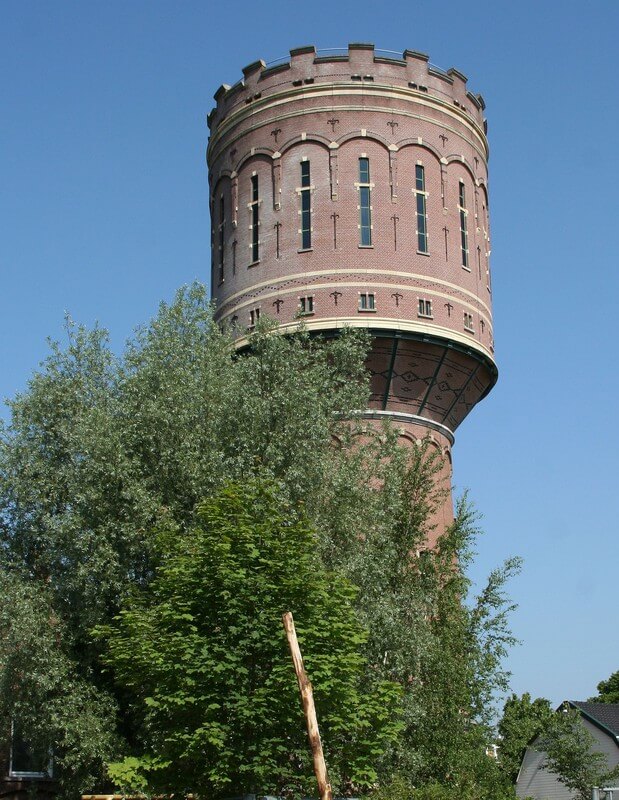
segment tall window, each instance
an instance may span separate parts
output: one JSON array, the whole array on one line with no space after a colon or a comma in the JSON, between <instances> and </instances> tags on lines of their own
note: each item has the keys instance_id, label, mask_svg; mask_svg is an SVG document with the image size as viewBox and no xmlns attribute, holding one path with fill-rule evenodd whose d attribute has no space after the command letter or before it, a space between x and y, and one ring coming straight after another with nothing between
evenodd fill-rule
<instances>
[{"instance_id":1,"label":"tall window","mask_svg":"<svg viewBox=\"0 0 619 800\"><path fill-rule=\"evenodd\" d=\"M423 165L416 165L415 170L416 207L418 251L424 253L428 252L427 213L427 195L425 187L425 171Z\"/></svg>"},{"instance_id":2,"label":"tall window","mask_svg":"<svg viewBox=\"0 0 619 800\"><path fill-rule=\"evenodd\" d=\"M210 235L211 253L211 289L215 283L216 270L215 247L215 225L211 225ZM215 212L215 202L213 198L210 209L211 211L211 220Z\"/></svg>"},{"instance_id":3,"label":"tall window","mask_svg":"<svg viewBox=\"0 0 619 800\"><path fill-rule=\"evenodd\" d=\"M260 307L257 307L249 311L250 324L249 326L252 330L258 322L260 317Z\"/></svg>"},{"instance_id":4,"label":"tall window","mask_svg":"<svg viewBox=\"0 0 619 800\"><path fill-rule=\"evenodd\" d=\"M251 258L253 264L259 260L259 198L258 175L251 175L251 200L250 204L251 214Z\"/></svg>"},{"instance_id":5,"label":"tall window","mask_svg":"<svg viewBox=\"0 0 619 800\"><path fill-rule=\"evenodd\" d=\"M221 283L224 279L225 237L225 205L224 196L222 193L220 200L218 234L218 253L219 275L219 280Z\"/></svg>"},{"instance_id":6,"label":"tall window","mask_svg":"<svg viewBox=\"0 0 619 800\"><path fill-rule=\"evenodd\" d=\"M459 212L460 222L461 244L461 258L463 267L469 268L468 236L467 225L467 216L465 188L464 184L461 180L459 183Z\"/></svg>"},{"instance_id":7,"label":"tall window","mask_svg":"<svg viewBox=\"0 0 619 800\"><path fill-rule=\"evenodd\" d=\"M312 296L299 297L299 315L310 315L314 313L314 297Z\"/></svg>"},{"instance_id":8,"label":"tall window","mask_svg":"<svg viewBox=\"0 0 619 800\"><path fill-rule=\"evenodd\" d=\"M301 164L301 190L300 194L301 198L301 249L311 249L311 200L310 161L303 161Z\"/></svg>"},{"instance_id":9,"label":"tall window","mask_svg":"<svg viewBox=\"0 0 619 800\"><path fill-rule=\"evenodd\" d=\"M359 158L359 197L360 219L360 246L371 246L372 242L371 221L371 193L370 176L369 159L365 157Z\"/></svg>"}]
</instances>

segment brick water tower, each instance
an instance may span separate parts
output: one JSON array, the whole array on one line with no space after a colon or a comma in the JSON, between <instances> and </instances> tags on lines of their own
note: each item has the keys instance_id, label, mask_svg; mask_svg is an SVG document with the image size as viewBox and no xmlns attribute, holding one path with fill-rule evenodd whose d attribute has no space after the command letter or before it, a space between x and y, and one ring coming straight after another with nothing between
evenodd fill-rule
<instances>
[{"instance_id":1,"label":"brick water tower","mask_svg":"<svg viewBox=\"0 0 619 800\"><path fill-rule=\"evenodd\" d=\"M377 50L370 44L350 44L347 50L321 51L309 46L291 50L289 59L269 66L259 60L243 68L243 79L231 87L223 84L215 95L216 107L209 116L210 138L207 154L212 231L212 288L217 320L230 326L240 347L261 314L275 318L283 331L297 326L301 317L309 331L332 335L345 326L369 329L374 341L367 363L371 373L371 400L365 415L372 420L390 419L410 442L429 436L445 459L444 479L451 485L451 448L457 426L496 383L497 372L493 356L487 176L488 148L483 98L467 89L465 76L453 68L445 72L429 64L427 55L407 50L401 55ZM450 493L439 515L437 531L453 517Z\"/></svg>"}]
</instances>

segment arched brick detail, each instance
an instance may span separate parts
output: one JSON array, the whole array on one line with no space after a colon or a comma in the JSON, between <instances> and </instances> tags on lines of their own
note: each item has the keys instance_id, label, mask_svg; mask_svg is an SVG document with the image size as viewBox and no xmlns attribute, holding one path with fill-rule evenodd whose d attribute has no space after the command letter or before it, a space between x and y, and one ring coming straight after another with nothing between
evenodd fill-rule
<instances>
[{"instance_id":1,"label":"arched brick detail","mask_svg":"<svg viewBox=\"0 0 619 800\"><path fill-rule=\"evenodd\" d=\"M304 138L300 135L296 136L284 143L280 149L281 156L283 156L298 145L307 144L316 144L325 148L328 150L330 146L331 142L328 138L317 134L307 134Z\"/></svg>"},{"instance_id":2,"label":"arched brick detail","mask_svg":"<svg viewBox=\"0 0 619 800\"><path fill-rule=\"evenodd\" d=\"M351 141L357 139L377 142L377 143L382 145L388 152L390 144L386 137L384 137L377 133L366 129L365 135L361 128L357 131L352 131L340 137L335 140L340 148Z\"/></svg>"},{"instance_id":3,"label":"arched brick detail","mask_svg":"<svg viewBox=\"0 0 619 800\"><path fill-rule=\"evenodd\" d=\"M474 185L477 185L478 179L472 166L466 159L458 155L446 156L448 170L453 169L454 165L458 165L469 174Z\"/></svg>"},{"instance_id":4,"label":"arched brick detail","mask_svg":"<svg viewBox=\"0 0 619 800\"><path fill-rule=\"evenodd\" d=\"M426 141L419 142L418 139L408 138L397 143L398 150L403 150L410 147L420 148L426 150L436 158L437 162L440 163L443 156L439 151L439 150Z\"/></svg>"},{"instance_id":5,"label":"arched brick detail","mask_svg":"<svg viewBox=\"0 0 619 800\"><path fill-rule=\"evenodd\" d=\"M273 148L261 147L251 151L247 152L243 155L241 157L237 163L234 171L240 174L241 171L250 160L262 158L270 163L272 162L274 153L277 152Z\"/></svg>"}]
</instances>

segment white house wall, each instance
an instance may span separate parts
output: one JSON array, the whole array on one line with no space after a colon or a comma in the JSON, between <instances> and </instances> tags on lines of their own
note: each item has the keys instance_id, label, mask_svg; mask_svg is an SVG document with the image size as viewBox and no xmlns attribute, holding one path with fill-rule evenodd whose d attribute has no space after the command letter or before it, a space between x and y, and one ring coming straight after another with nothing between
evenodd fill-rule
<instances>
[{"instance_id":1,"label":"white house wall","mask_svg":"<svg viewBox=\"0 0 619 800\"><path fill-rule=\"evenodd\" d=\"M571 800L575 799L575 793L568 790L563 784L559 782L556 776L542 766L545 760L546 754L529 747L525 753L517 781L516 792L519 798L534 798L534 800ZM607 757L610 770L619 763L619 746L611 735L605 733L581 715L581 722L589 733L593 736L595 743L594 749Z\"/></svg>"}]
</instances>

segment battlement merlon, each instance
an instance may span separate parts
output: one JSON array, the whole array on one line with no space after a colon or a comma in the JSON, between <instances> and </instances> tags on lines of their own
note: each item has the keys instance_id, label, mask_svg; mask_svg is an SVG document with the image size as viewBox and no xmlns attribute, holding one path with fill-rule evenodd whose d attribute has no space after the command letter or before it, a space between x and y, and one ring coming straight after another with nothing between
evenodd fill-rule
<instances>
[{"instance_id":1,"label":"battlement merlon","mask_svg":"<svg viewBox=\"0 0 619 800\"><path fill-rule=\"evenodd\" d=\"M413 50L404 50L400 57L392 51L377 50L372 43L350 43L347 49L318 50L313 46L298 47L290 50L290 59L268 63L258 59L243 68L243 78L231 87L223 83L214 95L216 106L208 116L209 127L214 132L220 122L235 108L250 104L264 96L279 91L324 83L357 83L363 86L378 84L405 87L412 91L453 104L481 128L485 130L486 124L484 116L485 103L481 95L470 92L467 88L467 77L455 68L443 70L431 64L427 54Z\"/></svg>"}]
</instances>

